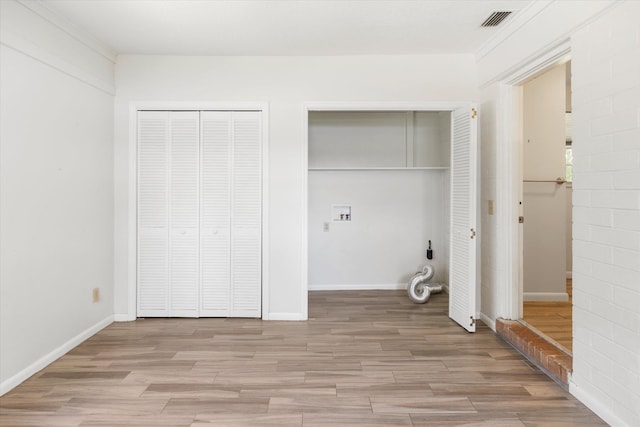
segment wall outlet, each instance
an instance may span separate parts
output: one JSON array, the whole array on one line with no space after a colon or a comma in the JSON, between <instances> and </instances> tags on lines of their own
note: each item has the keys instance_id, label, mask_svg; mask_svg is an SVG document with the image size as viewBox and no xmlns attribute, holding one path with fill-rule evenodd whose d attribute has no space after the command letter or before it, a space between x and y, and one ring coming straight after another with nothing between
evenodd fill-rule
<instances>
[{"instance_id":1,"label":"wall outlet","mask_svg":"<svg viewBox=\"0 0 640 427\"><path fill-rule=\"evenodd\" d=\"M100 301L100 288L94 288L92 291L92 295L93 303L96 303Z\"/></svg>"},{"instance_id":2,"label":"wall outlet","mask_svg":"<svg viewBox=\"0 0 640 427\"><path fill-rule=\"evenodd\" d=\"M323 225L323 231L325 232L329 232L330 230L330 223L328 222L324 222Z\"/></svg>"}]
</instances>

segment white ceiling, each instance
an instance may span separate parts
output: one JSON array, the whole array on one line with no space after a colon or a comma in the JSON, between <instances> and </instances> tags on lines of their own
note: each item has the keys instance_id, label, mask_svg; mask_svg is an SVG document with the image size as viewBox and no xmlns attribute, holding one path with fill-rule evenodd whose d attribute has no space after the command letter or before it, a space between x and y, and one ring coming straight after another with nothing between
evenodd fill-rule
<instances>
[{"instance_id":1,"label":"white ceiling","mask_svg":"<svg viewBox=\"0 0 640 427\"><path fill-rule=\"evenodd\" d=\"M481 29L480 24L494 11L510 10L516 12L534 1L532 0L241 0L42 0L41 4L70 21L117 53L177 55L332 55L473 53L502 27Z\"/></svg>"}]
</instances>

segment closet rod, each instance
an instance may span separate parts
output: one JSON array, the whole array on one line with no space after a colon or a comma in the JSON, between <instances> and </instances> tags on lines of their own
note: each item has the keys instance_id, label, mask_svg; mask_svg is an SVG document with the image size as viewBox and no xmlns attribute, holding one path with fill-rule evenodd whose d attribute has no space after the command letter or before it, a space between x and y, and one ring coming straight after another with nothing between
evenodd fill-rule
<instances>
[{"instance_id":1,"label":"closet rod","mask_svg":"<svg viewBox=\"0 0 640 427\"><path fill-rule=\"evenodd\" d=\"M534 183L546 183L544 182L555 183L559 185L567 182L565 179L559 177L554 180L523 180L523 182Z\"/></svg>"}]
</instances>

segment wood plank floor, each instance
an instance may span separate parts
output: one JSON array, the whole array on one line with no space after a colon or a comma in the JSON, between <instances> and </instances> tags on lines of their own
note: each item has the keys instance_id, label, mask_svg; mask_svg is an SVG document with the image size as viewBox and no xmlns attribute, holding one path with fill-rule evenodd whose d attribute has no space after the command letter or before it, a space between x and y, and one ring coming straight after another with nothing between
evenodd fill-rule
<instances>
[{"instance_id":1,"label":"wood plank floor","mask_svg":"<svg viewBox=\"0 0 640 427\"><path fill-rule=\"evenodd\" d=\"M111 325L0 399L0 426L118 426L122 425L141 426L434 426L459 425L512 426L607 425L483 325L474 335L466 332L447 318L447 294L434 295L424 306L410 303L404 291L310 292L309 322L267 322L249 319L149 319Z\"/></svg>"},{"instance_id":2,"label":"wood plank floor","mask_svg":"<svg viewBox=\"0 0 640 427\"><path fill-rule=\"evenodd\" d=\"M545 336L554 341L570 354L572 353L572 280L567 278L567 292L569 295L569 301L565 302L523 302L523 319L527 325L542 333Z\"/></svg>"}]
</instances>

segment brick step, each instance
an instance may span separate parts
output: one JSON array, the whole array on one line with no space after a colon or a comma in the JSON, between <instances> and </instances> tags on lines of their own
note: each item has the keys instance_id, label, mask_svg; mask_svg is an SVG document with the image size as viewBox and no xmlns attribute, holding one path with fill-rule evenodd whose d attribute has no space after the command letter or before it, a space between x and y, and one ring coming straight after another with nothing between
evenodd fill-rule
<instances>
[{"instance_id":1,"label":"brick step","mask_svg":"<svg viewBox=\"0 0 640 427\"><path fill-rule=\"evenodd\" d=\"M572 356L534 331L517 321L498 319L496 321L496 331L499 336L518 350L543 371L566 389L568 385L572 370Z\"/></svg>"}]
</instances>

